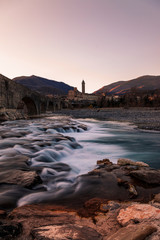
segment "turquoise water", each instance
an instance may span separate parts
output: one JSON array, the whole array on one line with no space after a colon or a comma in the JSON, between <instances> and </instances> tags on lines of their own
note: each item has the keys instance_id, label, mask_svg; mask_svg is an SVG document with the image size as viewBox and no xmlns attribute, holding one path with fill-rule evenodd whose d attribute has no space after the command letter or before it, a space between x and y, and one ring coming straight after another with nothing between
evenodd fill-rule
<instances>
[{"instance_id":1,"label":"turquoise water","mask_svg":"<svg viewBox=\"0 0 160 240\"><path fill-rule=\"evenodd\" d=\"M160 168L160 132L146 131L138 129L134 126L128 123L110 122L91 120L80 120L84 123L89 126L89 131L85 132L80 135L76 133L75 137L78 141L83 147L83 155L78 149L77 154L77 158L81 159L82 157L86 156L86 159L94 159L94 161L105 158L109 158L112 162L116 163L118 158L128 158L135 161L142 161L148 164L153 168Z\"/></svg>"}]
</instances>

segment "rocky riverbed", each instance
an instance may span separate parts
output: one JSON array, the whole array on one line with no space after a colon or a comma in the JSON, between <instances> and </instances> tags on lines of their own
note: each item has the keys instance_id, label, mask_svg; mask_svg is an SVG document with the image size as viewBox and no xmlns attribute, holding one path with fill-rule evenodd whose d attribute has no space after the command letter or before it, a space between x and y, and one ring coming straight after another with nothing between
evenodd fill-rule
<instances>
[{"instance_id":1,"label":"rocky riverbed","mask_svg":"<svg viewBox=\"0 0 160 240\"><path fill-rule=\"evenodd\" d=\"M0 211L0 235L1 239L16 239L20 240L41 239L51 239L60 240L64 239L87 240L112 240L138 240L142 239L151 240L160 240L160 170L151 170L147 164L140 162L134 162L128 159L119 159L117 164L113 164L107 159L97 161L97 168L87 174L79 176L77 180L76 186L78 190L74 196L52 201L49 203L27 205L15 208L11 211L3 210Z\"/></svg>"},{"instance_id":2,"label":"rocky riverbed","mask_svg":"<svg viewBox=\"0 0 160 240\"><path fill-rule=\"evenodd\" d=\"M117 163L113 164L109 159L98 160L95 168L87 173L78 174L76 168L59 160L68 154L71 155L78 149L83 150L82 146L72 137L67 135L70 132L81 134L87 130L87 126L79 122L69 118L55 116L53 119L46 119L6 122L1 125L0 134L0 165L1 169L0 176L0 239L17 239L15 240L46 239L64 240L70 239L81 240L85 239L120 240L156 240L160 239L160 170L150 168L149 165L143 162L137 162L122 158L118 159Z\"/></svg>"},{"instance_id":3,"label":"rocky riverbed","mask_svg":"<svg viewBox=\"0 0 160 240\"><path fill-rule=\"evenodd\" d=\"M56 114L62 114L69 115L75 118L94 118L100 120L111 121L130 122L142 129L159 131L160 129L160 109L148 108L127 108L129 109L121 108L100 108L96 109L92 108L94 109L74 109L72 110L66 109L56 112Z\"/></svg>"}]
</instances>

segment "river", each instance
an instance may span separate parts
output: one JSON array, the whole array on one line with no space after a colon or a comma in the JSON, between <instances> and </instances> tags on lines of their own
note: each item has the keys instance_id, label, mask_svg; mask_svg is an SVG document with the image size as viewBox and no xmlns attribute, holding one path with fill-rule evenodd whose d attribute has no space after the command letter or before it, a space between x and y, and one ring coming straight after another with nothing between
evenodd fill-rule
<instances>
[{"instance_id":1,"label":"river","mask_svg":"<svg viewBox=\"0 0 160 240\"><path fill-rule=\"evenodd\" d=\"M0 183L1 187L0 196L0 205L9 205L14 202L18 206L30 203L44 202L50 198L52 199L59 198L66 194L71 194L75 190L74 185L78 176L87 173L96 167L96 161L107 158L116 163L118 158L128 158L135 161L143 161L148 164L153 168L160 168L160 132L146 131L138 129L134 125L127 123L100 121L92 119L70 119L69 117L55 116L39 119L12 121L5 122L0 125L0 165L1 169L0 174ZM37 184L34 188L30 189L21 186L17 183L8 177L16 169L28 171L28 169L24 169L22 162L15 162L20 157L25 155L27 159L26 163L27 167L34 171L37 171L42 180L42 184Z\"/></svg>"}]
</instances>

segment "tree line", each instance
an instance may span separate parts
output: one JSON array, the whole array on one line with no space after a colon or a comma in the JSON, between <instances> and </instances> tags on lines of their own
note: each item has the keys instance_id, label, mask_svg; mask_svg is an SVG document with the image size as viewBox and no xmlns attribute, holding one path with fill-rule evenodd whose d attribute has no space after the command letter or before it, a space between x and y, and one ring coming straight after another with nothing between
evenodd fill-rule
<instances>
[{"instance_id":1,"label":"tree line","mask_svg":"<svg viewBox=\"0 0 160 240\"><path fill-rule=\"evenodd\" d=\"M117 96L113 95L114 96L110 96L106 94L106 96L100 96L97 102L97 106L100 107L160 107L160 89L153 90L149 90L143 91L136 88L130 88L132 89L125 94Z\"/></svg>"}]
</instances>

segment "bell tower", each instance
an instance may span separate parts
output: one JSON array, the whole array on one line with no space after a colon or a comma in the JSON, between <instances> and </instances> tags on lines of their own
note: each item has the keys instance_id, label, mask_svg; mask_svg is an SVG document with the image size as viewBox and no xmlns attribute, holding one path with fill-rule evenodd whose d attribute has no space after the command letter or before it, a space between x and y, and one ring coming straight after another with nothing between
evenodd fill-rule
<instances>
[{"instance_id":1,"label":"bell tower","mask_svg":"<svg viewBox=\"0 0 160 240\"><path fill-rule=\"evenodd\" d=\"M82 84L82 94L85 94L85 81L83 79Z\"/></svg>"}]
</instances>

